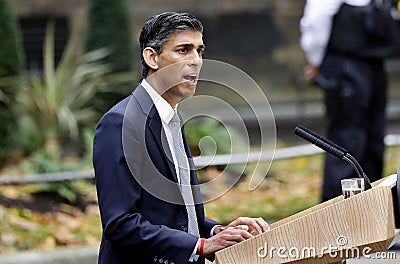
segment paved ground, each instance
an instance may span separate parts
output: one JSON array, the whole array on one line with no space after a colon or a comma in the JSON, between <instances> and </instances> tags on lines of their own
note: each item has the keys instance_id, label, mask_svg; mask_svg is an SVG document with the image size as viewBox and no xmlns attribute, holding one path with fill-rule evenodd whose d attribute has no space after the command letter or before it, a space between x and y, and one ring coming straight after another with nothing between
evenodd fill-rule
<instances>
[{"instance_id":1,"label":"paved ground","mask_svg":"<svg viewBox=\"0 0 400 264\"><path fill-rule=\"evenodd\" d=\"M13 254L5 255L0 256L0 264L97 264L97 259L98 247L80 247L78 248L70 248L60 249L52 251L34 251L22 252Z\"/></svg>"}]
</instances>

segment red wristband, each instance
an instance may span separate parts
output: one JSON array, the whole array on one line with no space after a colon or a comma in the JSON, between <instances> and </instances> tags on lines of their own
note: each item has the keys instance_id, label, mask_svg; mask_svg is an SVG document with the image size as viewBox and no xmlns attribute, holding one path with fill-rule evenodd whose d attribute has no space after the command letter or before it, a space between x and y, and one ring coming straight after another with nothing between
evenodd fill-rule
<instances>
[{"instance_id":1,"label":"red wristband","mask_svg":"<svg viewBox=\"0 0 400 264\"><path fill-rule=\"evenodd\" d=\"M205 238L200 238L199 253L200 256L203 256L203 252L204 248Z\"/></svg>"}]
</instances>

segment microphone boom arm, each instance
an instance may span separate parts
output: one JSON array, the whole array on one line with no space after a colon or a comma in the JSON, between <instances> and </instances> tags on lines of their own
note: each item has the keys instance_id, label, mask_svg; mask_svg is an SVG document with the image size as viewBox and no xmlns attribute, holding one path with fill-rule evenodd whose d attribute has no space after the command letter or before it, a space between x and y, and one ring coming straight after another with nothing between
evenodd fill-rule
<instances>
[{"instance_id":1,"label":"microphone boom arm","mask_svg":"<svg viewBox=\"0 0 400 264\"><path fill-rule=\"evenodd\" d=\"M370 189L372 188L371 183L369 179L358 162L353 156L348 153L346 153L343 157L342 159L346 161L351 165L353 166L359 177L364 179L365 189L366 190Z\"/></svg>"},{"instance_id":2,"label":"microphone boom arm","mask_svg":"<svg viewBox=\"0 0 400 264\"><path fill-rule=\"evenodd\" d=\"M366 190L371 189L372 187L369 179L356 159L351 155L350 155L346 149L328 140L317 134L309 129L302 126L297 126L294 131L295 134L333 155L348 162L355 170L358 176L359 177L364 179L365 187Z\"/></svg>"}]
</instances>

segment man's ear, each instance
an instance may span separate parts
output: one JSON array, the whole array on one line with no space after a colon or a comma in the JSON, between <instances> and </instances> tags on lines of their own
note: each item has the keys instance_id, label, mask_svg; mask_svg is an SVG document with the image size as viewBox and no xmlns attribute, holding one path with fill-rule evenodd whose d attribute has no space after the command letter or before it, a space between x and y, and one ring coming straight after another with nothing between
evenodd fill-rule
<instances>
[{"instance_id":1,"label":"man's ear","mask_svg":"<svg viewBox=\"0 0 400 264\"><path fill-rule=\"evenodd\" d=\"M150 47L146 47L143 51L143 57L146 63L151 69L156 70L159 68L158 63L158 55L156 51L152 48Z\"/></svg>"}]
</instances>

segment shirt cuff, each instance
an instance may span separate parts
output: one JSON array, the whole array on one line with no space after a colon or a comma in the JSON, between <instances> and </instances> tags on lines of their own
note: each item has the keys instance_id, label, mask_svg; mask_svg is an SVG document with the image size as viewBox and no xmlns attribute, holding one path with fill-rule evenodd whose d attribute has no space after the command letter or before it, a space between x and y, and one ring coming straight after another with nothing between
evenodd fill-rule
<instances>
[{"instance_id":1,"label":"shirt cuff","mask_svg":"<svg viewBox=\"0 0 400 264\"><path fill-rule=\"evenodd\" d=\"M199 238L190 257L188 261L191 262L197 261L197 260L199 257L200 256L195 253L197 253L200 240L200 238Z\"/></svg>"},{"instance_id":2,"label":"shirt cuff","mask_svg":"<svg viewBox=\"0 0 400 264\"><path fill-rule=\"evenodd\" d=\"M210 232L210 237L214 236L215 235L214 232L215 228L218 227L223 226L221 225L217 225L213 226L213 227Z\"/></svg>"},{"instance_id":3,"label":"shirt cuff","mask_svg":"<svg viewBox=\"0 0 400 264\"><path fill-rule=\"evenodd\" d=\"M191 262L197 261L197 260L199 257L200 256L196 254L198 250L198 247L200 242L200 238L199 238L190 257L188 261ZM210 237L214 236L214 231L216 227L223 226L221 225L217 225L213 226L213 227L210 232Z\"/></svg>"}]
</instances>

